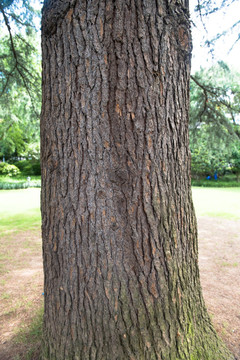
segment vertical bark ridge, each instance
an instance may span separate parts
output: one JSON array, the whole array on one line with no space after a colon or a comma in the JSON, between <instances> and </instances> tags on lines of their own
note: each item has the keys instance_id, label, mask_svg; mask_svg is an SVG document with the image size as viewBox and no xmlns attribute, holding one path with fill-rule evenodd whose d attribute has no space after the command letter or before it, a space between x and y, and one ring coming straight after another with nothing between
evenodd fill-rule
<instances>
[{"instance_id":1,"label":"vertical bark ridge","mask_svg":"<svg viewBox=\"0 0 240 360\"><path fill-rule=\"evenodd\" d=\"M190 161L188 145L188 121L190 54L191 43L186 1L167 0L61 1L45 0L43 11L43 105L41 125L42 153L42 225L45 280L45 350L44 359L124 360L232 359L218 341L209 321L202 299L197 262L197 235L190 188Z\"/></svg>"}]
</instances>

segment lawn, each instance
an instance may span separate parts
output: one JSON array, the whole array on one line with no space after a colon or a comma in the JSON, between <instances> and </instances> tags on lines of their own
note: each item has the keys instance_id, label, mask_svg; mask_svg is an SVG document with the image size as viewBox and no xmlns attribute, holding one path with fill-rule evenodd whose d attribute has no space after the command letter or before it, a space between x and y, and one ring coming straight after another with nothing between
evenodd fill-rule
<instances>
[{"instance_id":1,"label":"lawn","mask_svg":"<svg viewBox=\"0 0 240 360\"><path fill-rule=\"evenodd\" d=\"M18 213L24 213L27 211L35 209L40 209L40 188L28 188L30 189L16 190L0 190L0 216L4 215L9 216L14 215Z\"/></svg>"},{"instance_id":2,"label":"lawn","mask_svg":"<svg viewBox=\"0 0 240 360\"><path fill-rule=\"evenodd\" d=\"M43 290L42 260L41 251L42 246L41 241L40 227L41 223L40 208L40 189L31 188L22 190L1 190L0 193L0 316L1 320L0 325L0 359L21 359L32 360L31 353L36 350L39 344L39 337L35 336L31 330L33 325L35 334L39 334L41 327L41 318L39 322L39 317L41 313L43 298L42 294Z\"/></svg>"},{"instance_id":3,"label":"lawn","mask_svg":"<svg viewBox=\"0 0 240 360\"><path fill-rule=\"evenodd\" d=\"M240 188L205 188L193 187L192 190L195 209L197 216L215 217L219 217L229 219L240 219Z\"/></svg>"},{"instance_id":4,"label":"lawn","mask_svg":"<svg viewBox=\"0 0 240 360\"><path fill-rule=\"evenodd\" d=\"M25 227L39 223L40 224L40 188L28 188L30 189L16 190L0 190L0 215L1 225L9 223L9 226ZM195 209L198 216L220 217L236 219L240 219L240 188L211 188L193 187L192 190Z\"/></svg>"},{"instance_id":5,"label":"lawn","mask_svg":"<svg viewBox=\"0 0 240 360\"><path fill-rule=\"evenodd\" d=\"M0 190L0 315L1 319L0 328L0 352L4 358L26 360L39 359L30 354L34 353L38 354L38 349L40 345L39 338L41 331L43 281L40 227L40 188L31 188L19 190ZM240 334L239 313L239 303L236 299L238 291L236 290L240 267L239 261L240 251L240 233L239 229L240 221L240 188L203 188L193 187L193 199L199 225L199 260L202 285L206 304L219 334L237 356L238 342L238 334Z\"/></svg>"},{"instance_id":6,"label":"lawn","mask_svg":"<svg viewBox=\"0 0 240 360\"><path fill-rule=\"evenodd\" d=\"M3 236L5 232L15 232L20 230L25 231L33 229L39 229L41 220L40 211L40 188L28 188L30 189L16 190L0 190L0 236Z\"/></svg>"}]
</instances>

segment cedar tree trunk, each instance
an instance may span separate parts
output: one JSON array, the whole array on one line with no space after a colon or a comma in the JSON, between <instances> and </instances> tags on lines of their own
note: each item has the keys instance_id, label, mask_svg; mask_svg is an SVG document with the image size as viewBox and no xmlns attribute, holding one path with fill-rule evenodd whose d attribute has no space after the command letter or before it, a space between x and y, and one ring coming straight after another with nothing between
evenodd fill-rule
<instances>
[{"instance_id":1,"label":"cedar tree trunk","mask_svg":"<svg viewBox=\"0 0 240 360\"><path fill-rule=\"evenodd\" d=\"M151 360L204 359L225 360L233 359L217 337L205 309L200 286L198 265L197 228L192 202L190 176L190 155L188 145L188 122L191 37L189 27L187 0L44 0L42 30L43 72L43 103L41 121L42 172L42 227L45 282L45 302L43 359L66 360Z\"/></svg>"}]
</instances>

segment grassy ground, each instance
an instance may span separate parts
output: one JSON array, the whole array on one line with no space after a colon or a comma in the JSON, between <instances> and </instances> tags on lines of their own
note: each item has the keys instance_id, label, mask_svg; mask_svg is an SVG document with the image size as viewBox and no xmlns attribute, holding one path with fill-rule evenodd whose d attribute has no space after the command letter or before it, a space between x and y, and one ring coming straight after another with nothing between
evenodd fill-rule
<instances>
[{"instance_id":1,"label":"grassy ground","mask_svg":"<svg viewBox=\"0 0 240 360\"><path fill-rule=\"evenodd\" d=\"M37 229L39 229L41 220L40 211L40 189L32 188L21 190L10 190L12 191L4 190L0 191L0 236L4 236L8 233L15 233L18 231L27 231Z\"/></svg>"},{"instance_id":2,"label":"grassy ground","mask_svg":"<svg viewBox=\"0 0 240 360\"><path fill-rule=\"evenodd\" d=\"M34 360L34 354L38 349L42 323L42 304L43 300L42 291L42 271L40 226L41 222L40 211L40 189L29 188L22 190L1 190L0 193L0 359L23 360ZM12 340L8 344L8 337Z\"/></svg>"},{"instance_id":3,"label":"grassy ground","mask_svg":"<svg viewBox=\"0 0 240 360\"><path fill-rule=\"evenodd\" d=\"M197 216L219 217L223 218L232 219L240 219L240 188L204 188L192 187L193 198L194 204Z\"/></svg>"},{"instance_id":4,"label":"grassy ground","mask_svg":"<svg viewBox=\"0 0 240 360\"><path fill-rule=\"evenodd\" d=\"M0 321L0 329L6 327L2 339L4 348L0 353L7 354L3 359L20 360L37 360L41 335L42 315L42 284L40 222L40 189L25 189L21 190L0 191L0 306L1 310ZM234 219L240 219L240 188L211 188L201 188L193 187L193 196L197 217L215 218L221 227L225 221L230 223ZM205 253L202 261L212 255L216 241L211 233L213 248L208 249L210 242L205 233L209 235L211 230L215 225L214 220L210 225L202 218L206 228L200 238L207 241L205 246L203 242ZM217 254L213 260L224 267L224 274L228 271L235 271L239 268L237 260L235 267L225 266L231 262L228 258L221 258L222 251L218 258ZM207 278L209 280L209 259L203 266ZM224 229L228 230L232 223L228 227L218 230L224 233ZM223 320L218 327L221 334ZM213 302L212 309L219 307ZM216 274L222 273L217 267ZM211 293L208 298L214 299ZM229 277L229 284L233 283ZM206 289L213 288L213 284ZM232 305L225 308L233 308ZM235 252L235 248L230 251ZM218 295L218 299L223 297ZM231 318L228 323L232 323ZM225 311L221 309L222 314Z\"/></svg>"},{"instance_id":5,"label":"grassy ground","mask_svg":"<svg viewBox=\"0 0 240 360\"><path fill-rule=\"evenodd\" d=\"M22 214L29 210L38 210L40 215L40 189L31 189L19 190L3 191L5 190L0 191L0 216L5 216L10 217L16 214L20 213Z\"/></svg>"}]
</instances>

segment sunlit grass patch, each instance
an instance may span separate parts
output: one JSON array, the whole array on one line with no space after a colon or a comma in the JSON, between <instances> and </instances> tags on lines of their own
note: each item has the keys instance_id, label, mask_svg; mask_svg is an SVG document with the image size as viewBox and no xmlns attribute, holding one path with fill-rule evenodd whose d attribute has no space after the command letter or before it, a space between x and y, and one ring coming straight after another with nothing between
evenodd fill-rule
<instances>
[{"instance_id":1,"label":"sunlit grass patch","mask_svg":"<svg viewBox=\"0 0 240 360\"><path fill-rule=\"evenodd\" d=\"M38 341L41 337L42 333L43 313L43 306L41 306L41 308L36 312L35 316L31 320L30 324L24 325L24 324L17 330L16 339L15 337L16 342L22 342L26 343L30 340L34 340L33 339Z\"/></svg>"},{"instance_id":2,"label":"sunlit grass patch","mask_svg":"<svg viewBox=\"0 0 240 360\"><path fill-rule=\"evenodd\" d=\"M28 264L29 254L39 254L41 250L40 225L41 227L40 202L40 189L29 189L27 190L22 190L0 191L0 275L4 274L11 270L12 266L17 269Z\"/></svg>"},{"instance_id":3,"label":"sunlit grass patch","mask_svg":"<svg viewBox=\"0 0 240 360\"><path fill-rule=\"evenodd\" d=\"M10 235L13 233L17 234L16 233L20 231L25 231L37 229L39 228L41 223L41 219L40 210L38 209L33 209L26 211L23 213L16 214L11 216L7 215L3 214L5 215L0 214L0 236Z\"/></svg>"},{"instance_id":4,"label":"sunlit grass patch","mask_svg":"<svg viewBox=\"0 0 240 360\"><path fill-rule=\"evenodd\" d=\"M26 211L34 209L40 209L40 189L34 189L12 190L0 190L0 217L5 216L3 217L12 216L18 214L24 214Z\"/></svg>"},{"instance_id":5,"label":"sunlit grass patch","mask_svg":"<svg viewBox=\"0 0 240 360\"><path fill-rule=\"evenodd\" d=\"M0 191L0 236L4 236L21 231L33 230L40 227L41 220L40 209L40 189L28 189L22 190Z\"/></svg>"},{"instance_id":6,"label":"sunlit grass patch","mask_svg":"<svg viewBox=\"0 0 240 360\"><path fill-rule=\"evenodd\" d=\"M236 262L232 263L224 261L219 264L223 267L237 267L239 264Z\"/></svg>"},{"instance_id":7,"label":"sunlit grass patch","mask_svg":"<svg viewBox=\"0 0 240 360\"><path fill-rule=\"evenodd\" d=\"M197 216L218 217L228 219L240 219L240 188L201 188L193 187L192 189L194 206L196 211Z\"/></svg>"},{"instance_id":8,"label":"sunlit grass patch","mask_svg":"<svg viewBox=\"0 0 240 360\"><path fill-rule=\"evenodd\" d=\"M41 249L42 247L40 229L41 222L40 209L40 189L28 189L20 190L0 191L0 277L1 325L5 331L9 331L13 333L11 341L13 351L12 360L28 360L39 359L39 352L41 340L42 315L43 311L42 308L43 298L42 294L41 263Z\"/></svg>"},{"instance_id":9,"label":"sunlit grass patch","mask_svg":"<svg viewBox=\"0 0 240 360\"><path fill-rule=\"evenodd\" d=\"M23 354L15 356L15 360L19 359L20 360L31 360L34 358L38 358L38 354L40 357L40 351L42 335L43 319L43 306L41 306L36 312L34 316L28 324L24 324L20 326L17 330L14 340L15 343L26 349Z\"/></svg>"}]
</instances>

